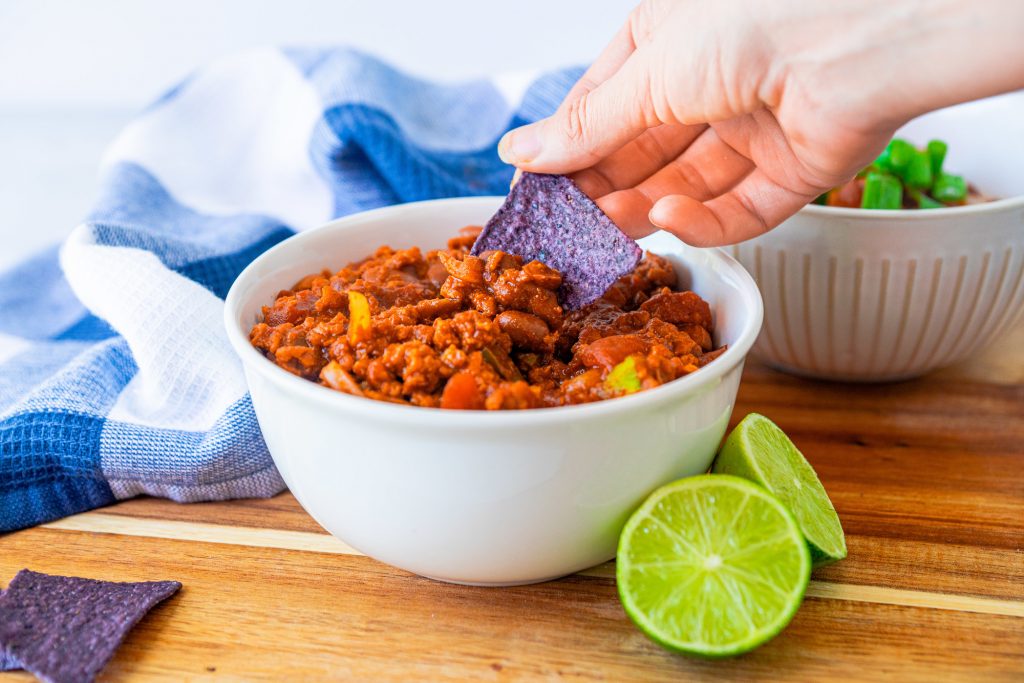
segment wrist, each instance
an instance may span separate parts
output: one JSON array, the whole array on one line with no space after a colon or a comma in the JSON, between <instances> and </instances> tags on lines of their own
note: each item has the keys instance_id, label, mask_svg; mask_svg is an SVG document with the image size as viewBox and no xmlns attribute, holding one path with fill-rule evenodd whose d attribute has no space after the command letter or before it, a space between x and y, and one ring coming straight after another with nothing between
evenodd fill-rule
<instances>
[{"instance_id":1,"label":"wrist","mask_svg":"<svg viewBox=\"0 0 1024 683\"><path fill-rule=\"evenodd\" d=\"M862 0L838 7L830 3L794 3L792 16L778 16L775 53L783 60L783 88L793 87L820 94L812 99L823 103L831 114L858 120L864 128L893 129L912 118L939 108L1024 87L1024 3L1019 0L979 0L969 3L958 0Z\"/></svg>"},{"instance_id":2,"label":"wrist","mask_svg":"<svg viewBox=\"0 0 1024 683\"><path fill-rule=\"evenodd\" d=\"M1024 4L1018 0L976 0L970 3L959 0L940 0L931 2L915 0L912 18L914 30L908 37L906 48L908 84L902 107L894 104L908 119L939 108L1003 93L1024 87Z\"/></svg>"}]
</instances>

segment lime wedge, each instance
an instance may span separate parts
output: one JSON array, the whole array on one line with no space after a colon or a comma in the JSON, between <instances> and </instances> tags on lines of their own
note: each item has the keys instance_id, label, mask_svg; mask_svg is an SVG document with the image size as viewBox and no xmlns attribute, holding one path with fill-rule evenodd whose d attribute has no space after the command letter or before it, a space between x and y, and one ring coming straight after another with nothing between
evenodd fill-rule
<instances>
[{"instance_id":1,"label":"lime wedge","mask_svg":"<svg viewBox=\"0 0 1024 683\"><path fill-rule=\"evenodd\" d=\"M845 538L838 516L825 490L812 467L784 432L768 418L752 412L740 422L728 437L713 466L712 472L740 476L762 485L781 500L793 514L810 547L814 566L819 566L845 558L847 554Z\"/></svg>"},{"instance_id":2,"label":"lime wedge","mask_svg":"<svg viewBox=\"0 0 1024 683\"><path fill-rule=\"evenodd\" d=\"M811 566L809 550L791 513L763 488L743 479L725 475L702 475L678 481L656 490L627 522L620 537L616 565L618 591L625 611L641 630L660 645L677 652L715 658L744 653L770 640L788 624L801 604L809 579Z\"/></svg>"}]
</instances>

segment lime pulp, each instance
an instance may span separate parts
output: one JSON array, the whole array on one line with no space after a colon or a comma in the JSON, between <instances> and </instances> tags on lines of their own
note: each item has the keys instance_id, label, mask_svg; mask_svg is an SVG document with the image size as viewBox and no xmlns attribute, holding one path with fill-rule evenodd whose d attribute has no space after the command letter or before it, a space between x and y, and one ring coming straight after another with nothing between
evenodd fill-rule
<instances>
[{"instance_id":1,"label":"lime pulp","mask_svg":"<svg viewBox=\"0 0 1024 683\"><path fill-rule=\"evenodd\" d=\"M735 475L755 482L774 494L793 514L810 547L813 563L815 567L846 558L847 550L844 534L837 514L815 471L785 433L769 419L752 412L740 422L728 437L713 466L714 473Z\"/></svg>"},{"instance_id":2,"label":"lime pulp","mask_svg":"<svg viewBox=\"0 0 1024 683\"><path fill-rule=\"evenodd\" d=\"M714 658L742 654L770 640L790 622L802 601L809 580L811 565L809 549L792 514L771 493L747 480L727 475L703 475L674 482L655 491L627 522L620 537L616 566L618 591L626 613L645 634L661 645L676 652Z\"/></svg>"}]
</instances>

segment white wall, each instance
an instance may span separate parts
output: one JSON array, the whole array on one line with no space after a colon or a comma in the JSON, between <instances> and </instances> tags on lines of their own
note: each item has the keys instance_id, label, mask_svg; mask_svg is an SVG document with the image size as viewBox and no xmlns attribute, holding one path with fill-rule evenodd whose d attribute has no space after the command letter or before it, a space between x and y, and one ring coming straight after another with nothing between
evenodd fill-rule
<instances>
[{"instance_id":1,"label":"white wall","mask_svg":"<svg viewBox=\"0 0 1024 683\"><path fill-rule=\"evenodd\" d=\"M501 71L554 67L589 62L624 19L635 0L514 0L506 3L483 0L172 0L0 0L0 269L29 252L61 238L85 212L95 192L95 166L103 147L133 112L202 63L238 49L265 44L349 44L380 55L408 71L435 79L454 80Z\"/></svg>"},{"instance_id":2,"label":"white wall","mask_svg":"<svg viewBox=\"0 0 1024 683\"><path fill-rule=\"evenodd\" d=\"M0 102L138 106L199 64L228 52L253 45L291 43L347 43L380 54L409 70L436 78L458 78L501 70L554 66L588 61L616 29L632 5L632 0L514 0L506 3L481 0L358 0L177 0L173 1L107 0L1 0L0 5Z\"/></svg>"}]
</instances>

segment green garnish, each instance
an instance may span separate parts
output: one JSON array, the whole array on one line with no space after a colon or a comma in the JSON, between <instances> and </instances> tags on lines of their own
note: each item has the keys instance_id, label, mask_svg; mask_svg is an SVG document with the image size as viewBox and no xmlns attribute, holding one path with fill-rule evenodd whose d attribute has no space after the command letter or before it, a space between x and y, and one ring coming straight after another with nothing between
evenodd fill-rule
<instances>
[{"instance_id":1,"label":"green garnish","mask_svg":"<svg viewBox=\"0 0 1024 683\"><path fill-rule=\"evenodd\" d=\"M899 174L904 181L908 189L928 190L933 184L932 163L932 159L929 153L915 150L914 154L905 169Z\"/></svg>"},{"instance_id":2,"label":"green garnish","mask_svg":"<svg viewBox=\"0 0 1024 683\"><path fill-rule=\"evenodd\" d=\"M936 180L931 190L931 195L936 199L945 203L953 203L963 201L967 195L967 185L965 180L962 176L942 173Z\"/></svg>"},{"instance_id":3,"label":"green garnish","mask_svg":"<svg viewBox=\"0 0 1024 683\"><path fill-rule=\"evenodd\" d=\"M932 209L945 207L946 205L934 199L923 192L911 189L912 190L908 190L908 194L916 203L919 209Z\"/></svg>"},{"instance_id":4,"label":"green garnish","mask_svg":"<svg viewBox=\"0 0 1024 683\"><path fill-rule=\"evenodd\" d=\"M931 161L932 171L933 177L937 178L942 173L942 167L948 148L947 144L943 141L935 139L928 142L926 149Z\"/></svg>"},{"instance_id":5,"label":"green garnish","mask_svg":"<svg viewBox=\"0 0 1024 683\"><path fill-rule=\"evenodd\" d=\"M887 174L872 172L867 175L860 208L869 209L898 209L902 207L902 186L898 178Z\"/></svg>"},{"instance_id":6,"label":"green garnish","mask_svg":"<svg viewBox=\"0 0 1024 683\"><path fill-rule=\"evenodd\" d=\"M875 170L887 172L891 172L892 170L890 162L889 147L887 146L885 150L878 156L870 166L857 173L857 178L864 178L869 170Z\"/></svg>"},{"instance_id":7,"label":"green garnish","mask_svg":"<svg viewBox=\"0 0 1024 683\"><path fill-rule=\"evenodd\" d=\"M871 164L860 171L847 183L816 198L813 203L837 207L860 207L866 209L901 209L906 208L933 209L964 204L971 190L962 176L946 173L943 169L948 147L946 142L936 139L930 140L922 150L905 140L895 137Z\"/></svg>"},{"instance_id":8,"label":"green garnish","mask_svg":"<svg viewBox=\"0 0 1024 683\"><path fill-rule=\"evenodd\" d=\"M906 140L895 138L889 144L887 148L888 164L888 168L898 173L906 169L917 152L916 148Z\"/></svg>"},{"instance_id":9,"label":"green garnish","mask_svg":"<svg viewBox=\"0 0 1024 683\"><path fill-rule=\"evenodd\" d=\"M636 363L634 356L629 356L614 367L608 374L605 381L607 386L611 389L627 393L633 393L641 389L641 382L637 372Z\"/></svg>"}]
</instances>

